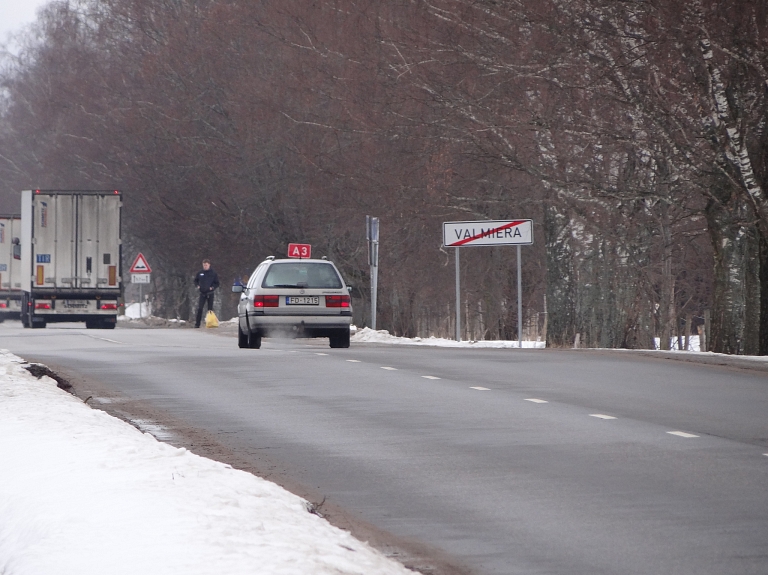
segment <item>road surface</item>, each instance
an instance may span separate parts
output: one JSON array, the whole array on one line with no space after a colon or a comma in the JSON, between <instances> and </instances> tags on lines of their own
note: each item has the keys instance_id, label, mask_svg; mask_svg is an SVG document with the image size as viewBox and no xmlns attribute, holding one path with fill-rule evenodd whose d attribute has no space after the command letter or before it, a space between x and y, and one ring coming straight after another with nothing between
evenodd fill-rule
<instances>
[{"instance_id":1,"label":"road surface","mask_svg":"<svg viewBox=\"0 0 768 575\"><path fill-rule=\"evenodd\" d=\"M0 346L19 355L102 383L102 389L125 402L138 401L208 435L257 468L267 460L277 473L327 499L327 503L404 540L418 541L445 554L448 563L478 574L767 575L768 561L768 373L679 362L619 352L499 349L460 349L353 343L350 349L329 349L327 340L265 341L261 350L238 350L235 336L224 337L209 330L175 329L86 330L72 325L50 326L44 330L24 330L14 321L0 325ZM96 396L92 404L118 401Z\"/></svg>"}]
</instances>

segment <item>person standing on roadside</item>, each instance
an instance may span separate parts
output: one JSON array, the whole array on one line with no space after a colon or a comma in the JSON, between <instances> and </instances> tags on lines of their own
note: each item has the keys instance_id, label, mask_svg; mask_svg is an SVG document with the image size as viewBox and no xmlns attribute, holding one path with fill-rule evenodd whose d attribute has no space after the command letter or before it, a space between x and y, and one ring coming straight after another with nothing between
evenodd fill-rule
<instances>
[{"instance_id":1,"label":"person standing on roadside","mask_svg":"<svg viewBox=\"0 0 768 575\"><path fill-rule=\"evenodd\" d=\"M207 303L208 311L212 311L214 300L214 290L219 287L219 279L217 274L211 267L210 261L205 258L202 262L203 269L196 274L194 282L200 293L196 319L195 328L199 328L201 323L204 305Z\"/></svg>"}]
</instances>

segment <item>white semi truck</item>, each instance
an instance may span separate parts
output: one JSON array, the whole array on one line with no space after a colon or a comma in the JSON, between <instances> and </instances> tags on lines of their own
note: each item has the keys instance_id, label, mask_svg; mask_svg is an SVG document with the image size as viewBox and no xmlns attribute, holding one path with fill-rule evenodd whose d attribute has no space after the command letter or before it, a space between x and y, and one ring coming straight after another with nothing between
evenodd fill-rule
<instances>
[{"instance_id":1,"label":"white semi truck","mask_svg":"<svg viewBox=\"0 0 768 575\"><path fill-rule=\"evenodd\" d=\"M24 327L41 328L52 322L85 322L87 328L114 328L122 295L121 266L121 220L122 198L119 191L83 191L27 190L22 192L21 221L21 260L22 276L21 319Z\"/></svg>"},{"instance_id":2,"label":"white semi truck","mask_svg":"<svg viewBox=\"0 0 768 575\"><path fill-rule=\"evenodd\" d=\"M21 310L21 248L20 244L21 226L21 216L17 214L10 215L0 215L0 322L6 319L19 319Z\"/></svg>"}]
</instances>

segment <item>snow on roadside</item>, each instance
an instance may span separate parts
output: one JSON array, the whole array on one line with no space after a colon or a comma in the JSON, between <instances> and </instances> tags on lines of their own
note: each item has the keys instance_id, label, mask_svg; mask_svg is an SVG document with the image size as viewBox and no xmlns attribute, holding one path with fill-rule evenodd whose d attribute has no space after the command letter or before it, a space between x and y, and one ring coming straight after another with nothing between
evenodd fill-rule
<instances>
[{"instance_id":1,"label":"snow on roadside","mask_svg":"<svg viewBox=\"0 0 768 575\"><path fill-rule=\"evenodd\" d=\"M118 419L92 408L60 389L50 377L35 378L24 369L25 361L4 350L0 350L0 567L2 575L86 575L151 573L155 575L242 574L404 574L412 572L309 512L306 501L261 478L161 442Z\"/></svg>"},{"instance_id":2,"label":"snow on roadside","mask_svg":"<svg viewBox=\"0 0 768 575\"><path fill-rule=\"evenodd\" d=\"M386 330L374 330L367 328L358 329L356 334L351 337L352 342L384 343L391 344L451 347L484 348L518 348L519 344L517 340L494 340L466 341L458 342L454 340L439 338L432 336L428 338L409 338L393 336ZM522 340L522 348L545 348L545 342Z\"/></svg>"}]
</instances>

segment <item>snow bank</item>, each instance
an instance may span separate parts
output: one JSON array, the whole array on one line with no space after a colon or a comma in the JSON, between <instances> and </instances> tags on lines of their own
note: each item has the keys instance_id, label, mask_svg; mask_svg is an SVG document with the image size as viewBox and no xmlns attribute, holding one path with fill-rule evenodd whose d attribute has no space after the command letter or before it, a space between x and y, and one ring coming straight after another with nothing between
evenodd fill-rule
<instances>
[{"instance_id":1,"label":"snow bank","mask_svg":"<svg viewBox=\"0 0 768 575\"><path fill-rule=\"evenodd\" d=\"M24 361L5 350L0 350L0 572L4 575L86 575L150 573L154 575L244 574L403 574L412 572L307 511L307 502L268 481L164 443L103 412L91 408L61 389L48 376L37 380L23 368Z\"/></svg>"},{"instance_id":2,"label":"snow bank","mask_svg":"<svg viewBox=\"0 0 768 575\"><path fill-rule=\"evenodd\" d=\"M508 340L494 340L466 341L458 342L449 339L432 337L426 338L407 338L390 335L387 330L373 330L367 327L359 330L351 337L351 342L362 342L396 344L407 345L416 345L450 347L481 348L518 348L519 344L517 340L512 341ZM545 348L545 342L537 341L529 341L523 340L522 344L524 348Z\"/></svg>"}]
</instances>

